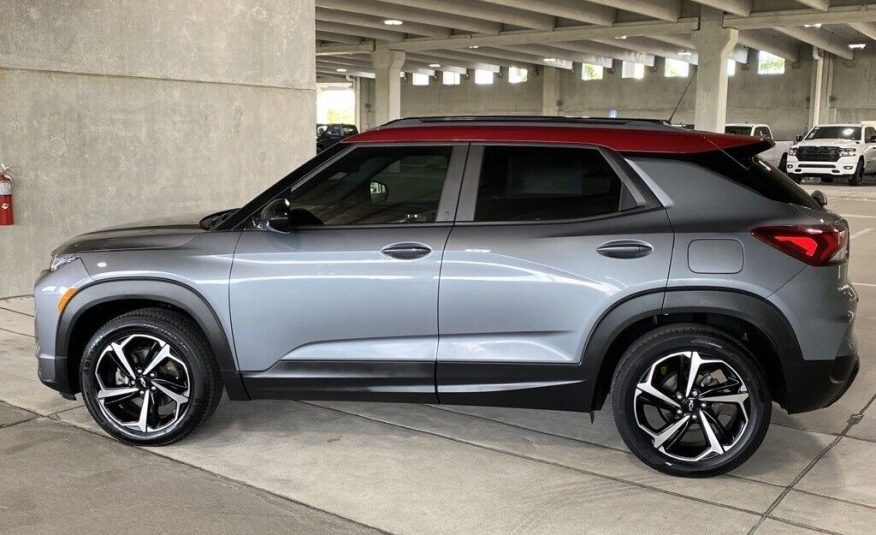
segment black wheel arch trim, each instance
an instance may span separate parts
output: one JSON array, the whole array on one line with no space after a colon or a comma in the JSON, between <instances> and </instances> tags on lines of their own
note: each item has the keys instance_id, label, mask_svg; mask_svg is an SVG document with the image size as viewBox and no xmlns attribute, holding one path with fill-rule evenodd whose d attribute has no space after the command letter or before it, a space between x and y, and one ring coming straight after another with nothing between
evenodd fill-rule
<instances>
[{"instance_id":1,"label":"black wheel arch trim","mask_svg":"<svg viewBox=\"0 0 876 535\"><path fill-rule=\"evenodd\" d=\"M151 278L126 278L94 282L78 290L70 301L59 319L56 336L56 355L64 358L64 362L68 362L70 343L78 321L86 312L99 305L115 301L132 300L145 300L168 304L184 311L196 322L207 338L221 372L225 389L231 400L241 400L250 399L239 373L231 343L213 308L199 292L184 284L174 280Z\"/></svg>"},{"instance_id":2,"label":"black wheel arch trim","mask_svg":"<svg viewBox=\"0 0 876 535\"><path fill-rule=\"evenodd\" d=\"M768 339L776 353L781 369L780 382L784 392L775 392L773 398L782 399L786 410L795 410L802 405L801 393L789 390L801 390L806 388L788 389L793 383L793 374L804 362L795 332L780 310L762 297L740 290L709 287L687 287L662 289L633 295L617 303L602 316L590 334L581 361L581 375L590 379L585 382L585 396L590 410L601 409L608 391L602 391L598 380L605 364L611 345L626 329L647 318L673 314L696 313L708 313L731 317L756 326Z\"/></svg>"}]
</instances>

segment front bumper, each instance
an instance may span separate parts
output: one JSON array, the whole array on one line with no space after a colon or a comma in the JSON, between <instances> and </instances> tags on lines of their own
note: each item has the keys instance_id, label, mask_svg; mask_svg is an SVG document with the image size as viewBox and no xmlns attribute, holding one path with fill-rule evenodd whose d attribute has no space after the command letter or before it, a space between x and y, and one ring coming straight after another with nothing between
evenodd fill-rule
<instances>
[{"instance_id":1,"label":"front bumper","mask_svg":"<svg viewBox=\"0 0 876 535\"><path fill-rule=\"evenodd\" d=\"M69 288L81 288L92 279L81 261L77 259L65 265L53 272L46 270L39 275L34 285L36 353L38 377L43 384L59 392L65 397L71 397L75 392L75 378L71 377L71 370L74 375L77 371L69 369L67 355L57 347L57 332L61 314L58 307L61 297Z\"/></svg>"},{"instance_id":2,"label":"front bumper","mask_svg":"<svg viewBox=\"0 0 876 535\"><path fill-rule=\"evenodd\" d=\"M850 176L854 174L858 161L858 156L842 157L835 162L817 161L800 161L795 158L789 156L786 165L786 172L788 175L807 176Z\"/></svg>"},{"instance_id":3,"label":"front bumper","mask_svg":"<svg viewBox=\"0 0 876 535\"><path fill-rule=\"evenodd\" d=\"M785 369L787 393L785 407L789 414L800 413L828 407L841 398L851 386L858 373L860 365L857 353L838 357L832 360L802 360L789 369Z\"/></svg>"}]
</instances>

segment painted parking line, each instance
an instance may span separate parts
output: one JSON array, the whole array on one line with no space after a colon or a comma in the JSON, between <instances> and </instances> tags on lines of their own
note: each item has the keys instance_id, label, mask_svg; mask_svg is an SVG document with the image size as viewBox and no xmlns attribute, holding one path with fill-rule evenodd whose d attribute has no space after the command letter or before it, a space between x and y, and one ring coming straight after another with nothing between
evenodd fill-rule
<instances>
[{"instance_id":1,"label":"painted parking line","mask_svg":"<svg viewBox=\"0 0 876 535\"><path fill-rule=\"evenodd\" d=\"M850 236L852 239L857 238L874 230L872 227L868 227L858 231L854 233Z\"/></svg>"},{"instance_id":2,"label":"painted parking line","mask_svg":"<svg viewBox=\"0 0 876 535\"><path fill-rule=\"evenodd\" d=\"M851 283L856 287L860 286L865 287L871 287L876 288L876 283L868 283L856 282Z\"/></svg>"},{"instance_id":3,"label":"painted parking line","mask_svg":"<svg viewBox=\"0 0 876 535\"><path fill-rule=\"evenodd\" d=\"M847 214L841 214L842 217L847 218L861 218L876 219L876 216L872 215L867 215Z\"/></svg>"}]
</instances>

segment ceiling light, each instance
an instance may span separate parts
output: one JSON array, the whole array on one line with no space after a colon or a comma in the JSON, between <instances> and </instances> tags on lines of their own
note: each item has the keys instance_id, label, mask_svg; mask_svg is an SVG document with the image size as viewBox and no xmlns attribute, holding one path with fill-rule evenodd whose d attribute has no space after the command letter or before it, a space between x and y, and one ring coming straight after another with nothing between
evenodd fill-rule
<instances>
[{"instance_id":1,"label":"ceiling light","mask_svg":"<svg viewBox=\"0 0 876 535\"><path fill-rule=\"evenodd\" d=\"M347 71L347 69L345 68L338 68L337 67L336 72L342 73L346 73Z\"/></svg>"},{"instance_id":2,"label":"ceiling light","mask_svg":"<svg viewBox=\"0 0 876 535\"><path fill-rule=\"evenodd\" d=\"M436 69L441 67L441 64L437 63L432 63L428 64L429 69L430 68Z\"/></svg>"},{"instance_id":3,"label":"ceiling light","mask_svg":"<svg viewBox=\"0 0 876 535\"><path fill-rule=\"evenodd\" d=\"M804 28L812 28L816 29L821 28L822 24L820 23L817 23L813 24L804 24Z\"/></svg>"},{"instance_id":4,"label":"ceiling light","mask_svg":"<svg viewBox=\"0 0 876 535\"><path fill-rule=\"evenodd\" d=\"M693 54L688 50L682 50L678 52L679 57L680 56L690 56Z\"/></svg>"},{"instance_id":5,"label":"ceiling light","mask_svg":"<svg viewBox=\"0 0 876 535\"><path fill-rule=\"evenodd\" d=\"M625 40L629 37L625 35L620 35L622 36L616 36L615 39L621 40Z\"/></svg>"},{"instance_id":6,"label":"ceiling light","mask_svg":"<svg viewBox=\"0 0 876 535\"><path fill-rule=\"evenodd\" d=\"M866 47L866 43L852 43L847 46L851 49L863 49Z\"/></svg>"},{"instance_id":7,"label":"ceiling light","mask_svg":"<svg viewBox=\"0 0 876 535\"><path fill-rule=\"evenodd\" d=\"M394 26L399 26L403 24L403 20L393 19L386 19L382 21L385 25Z\"/></svg>"},{"instance_id":8,"label":"ceiling light","mask_svg":"<svg viewBox=\"0 0 876 535\"><path fill-rule=\"evenodd\" d=\"M543 61L547 63L555 63L559 60L557 58L549 57L545 58L543 58Z\"/></svg>"},{"instance_id":9,"label":"ceiling light","mask_svg":"<svg viewBox=\"0 0 876 535\"><path fill-rule=\"evenodd\" d=\"M477 49L480 47L477 45L471 45L467 47L470 49Z\"/></svg>"}]
</instances>

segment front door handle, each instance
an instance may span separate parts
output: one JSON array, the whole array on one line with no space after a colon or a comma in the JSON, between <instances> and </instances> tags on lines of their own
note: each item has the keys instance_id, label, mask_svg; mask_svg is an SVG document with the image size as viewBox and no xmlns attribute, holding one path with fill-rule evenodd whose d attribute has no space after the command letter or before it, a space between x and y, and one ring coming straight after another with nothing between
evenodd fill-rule
<instances>
[{"instance_id":1,"label":"front door handle","mask_svg":"<svg viewBox=\"0 0 876 535\"><path fill-rule=\"evenodd\" d=\"M612 258L627 259L638 258L646 256L653 251L653 247L646 242L635 240L618 240L608 242L603 244L597 248L597 252L604 256Z\"/></svg>"},{"instance_id":2,"label":"front door handle","mask_svg":"<svg viewBox=\"0 0 876 535\"><path fill-rule=\"evenodd\" d=\"M382 253L393 258L405 260L410 260L420 258L426 256L432 252L432 248L420 243L399 243L388 245L381 250Z\"/></svg>"}]
</instances>

